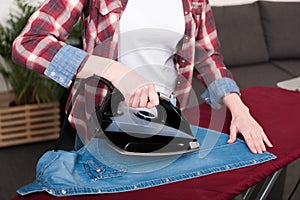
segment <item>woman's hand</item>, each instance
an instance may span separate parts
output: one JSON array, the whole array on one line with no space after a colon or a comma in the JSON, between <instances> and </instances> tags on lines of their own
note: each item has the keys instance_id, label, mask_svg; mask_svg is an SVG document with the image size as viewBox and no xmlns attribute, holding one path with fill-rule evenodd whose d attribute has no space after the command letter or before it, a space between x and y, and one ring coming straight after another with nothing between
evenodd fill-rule
<instances>
[{"instance_id":1,"label":"woman's hand","mask_svg":"<svg viewBox=\"0 0 300 200\"><path fill-rule=\"evenodd\" d=\"M151 108L157 105L159 102L157 93L153 84L149 84L151 85L146 85L136 90L134 94L130 97L128 105L135 108L140 107L144 107Z\"/></svg>"},{"instance_id":2,"label":"woman's hand","mask_svg":"<svg viewBox=\"0 0 300 200\"><path fill-rule=\"evenodd\" d=\"M125 98L125 102L128 106L135 107L145 107L150 108L159 104L159 100L158 95L155 89L155 85L151 82L147 80L130 68L116 61L102 57L92 55L87 58L86 61L77 74L77 78L86 78L95 75L105 78L110 81L111 81L114 86L119 89Z\"/></svg>"},{"instance_id":3,"label":"woman's hand","mask_svg":"<svg viewBox=\"0 0 300 200\"><path fill-rule=\"evenodd\" d=\"M245 140L245 141L252 153L261 153L267 150L265 145L272 148L272 145L265 133L263 129L251 115L248 108L245 106L238 95L234 93L228 95L223 98L224 103L228 108L230 110L232 115L232 119L230 127L230 137L227 143L231 143L235 142L238 133L242 134Z\"/></svg>"}]
</instances>

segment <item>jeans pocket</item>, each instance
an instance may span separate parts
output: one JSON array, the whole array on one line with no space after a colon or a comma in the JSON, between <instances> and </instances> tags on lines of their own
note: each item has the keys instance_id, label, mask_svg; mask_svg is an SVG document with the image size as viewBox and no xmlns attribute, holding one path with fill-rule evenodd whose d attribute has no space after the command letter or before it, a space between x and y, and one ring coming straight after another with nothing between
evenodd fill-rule
<instances>
[{"instance_id":1,"label":"jeans pocket","mask_svg":"<svg viewBox=\"0 0 300 200\"><path fill-rule=\"evenodd\" d=\"M84 161L83 163L85 170L89 177L95 181L109 178L118 177L124 175L126 171L126 167L119 165L114 164L110 164L110 166L108 166L100 162L93 160L86 160L88 161Z\"/></svg>"}]
</instances>

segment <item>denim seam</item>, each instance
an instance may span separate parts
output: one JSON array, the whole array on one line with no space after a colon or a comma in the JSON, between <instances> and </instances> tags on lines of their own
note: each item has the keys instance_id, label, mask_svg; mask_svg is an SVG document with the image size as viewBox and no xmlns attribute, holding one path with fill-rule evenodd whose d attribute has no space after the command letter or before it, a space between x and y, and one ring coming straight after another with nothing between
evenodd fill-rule
<instances>
[{"instance_id":1,"label":"denim seam","mask_svg":"<svg viewBox=\"0 0 300 200\"><path fill-rule=\"evenodd\" d=\"M103 156L99 155L98 154L99 158L102 158L99 160L103 160L110 165L114 166L123 170L126 172L126 167L125 166L114 162L113 160L109 159L109 160L104 158Z\"/></svg>"},{"instance_id":2,"label":"denim seam","mask_svg":"<svg viewBox=\"0 0 300 200\"><path fill-rule=\"evenodd\" d=\"M58 152L55 156L56 157L52 157L54 158L48 162L46 163L48 164L46 164L42 167L41 168L39 171L39 174L38 172L37 177L40 177L46 169L60 157L61 153L62 152Z\"/></svg>"},{"instance_id":3,"label":"denim seam","mask_svg":"<svg viewBox=\"0 0 300 200\"><path fill-rule=\"evenodd\" d=\"M105 193L120 192L120 190L124 191L133 190L144 188L147 188L156 185L161 185L175 182L180 181L185 179L189 179L199 177L210 174L223 171L226 170L232 170L241 165L245 164L249 166L265 161L267 159L272 156L268 155L268 156L259 159L251 160L244 161L217 167L209 168L204 170L200 170L196 172L192 172L181 174L179 174L175 176L171 176L157 179L153 179L146 181L140 182L136 184L125 186L121 186L112 188L110 187L106 188L104 187L100 188L94 187L83 187L79 186L73 187L66 187L58 189L54 189L55 191L55 195L60 194L60 189L63 189L67 191L73 190L78 190L79 188L84 189L86 189L95 192L99 191L99 189L101 189L101 193ZM47 180L43 180L44 185L50 186L47 191L52 189L52 188L51 184L48 184ZM66 196L71 195L67 192L67 194L61 196ZM84 192L80 194L84 194L87 192Z\"/></svg>"},{"instance_id":4,"label":"denim seam","mask_svg":"<svg viewBox=\"0 0 300 200\"><path fill-rule=\"evenodd\" d=\"M93 165L94 168L105 170L105 166L101 165L103 166L96 165L98 164L93 160L85 160L87 161L83 161L84 168L87 173L92 179L92 180L96 181L105 179L110 178L117 177L122 175L127 171L123 168L114 169L115 171L111 172L103 171L106 172L106 175L101 175L98 176L93 174L90 168L90 165Z\"/></svg>"},{"instance_id":5,"label":"denim seam","mask_svg":"<svg viewBox=\"0 0 300 200\"><path fill-rule=\"evenodd\" d=\"M214 149L219 149L228 145L229 144L225 144L223 145L219 145L216 147L217 146L213 146L213 148L211 148L201 149L201 152L205 152L210 151ZM229 145L238 145L239 143L240 142L235 142L231 144Z\"/></svg>"},{"instance_id":6,"label":"denim seam","mask_svg":"<svg viewBox=\"0 0 300 200\"><path fill-rule=\"evenodd\" d=\"M148 187L172 183L187 179L195 178L214 173L223 171L224 170L231 170L235 169L238 165L245 164L249 166L256 164L265 160L270 156L266 156L266 158L261 158L256 160L252 160L244 161L219 167L215 167L203 170L200 170L196 172L192 172L181 174L179 174L175 176L171 176L157 179L153 179L146 181L140 182L136 184L125 186L113 187L115 188L109 187L108 188L102 187L103 188L95 187L84 187L80 186L72 187L68 187L58 188L54 189L55 193L52 195L61 196L68 196L72 195L71 191L78 191L78 189L87 190L89 190L89 192L104 193L108 193L125 191L134 190L145 188L150 188ZM68 192L64 195L60 195L61 190L59 189L63 189L67 191ZM46 180L44 180L44 184L45 184L51 187L51 188L46 191L50 192L48 191L52 189L52 187L49 183L48 185ZM77 193L78 194L86 194L87 192L86 190L85 192ZM101 192L98 192L100 188ZM47 188L42 187L45 189Z\"/></svg>"}]
</instances>

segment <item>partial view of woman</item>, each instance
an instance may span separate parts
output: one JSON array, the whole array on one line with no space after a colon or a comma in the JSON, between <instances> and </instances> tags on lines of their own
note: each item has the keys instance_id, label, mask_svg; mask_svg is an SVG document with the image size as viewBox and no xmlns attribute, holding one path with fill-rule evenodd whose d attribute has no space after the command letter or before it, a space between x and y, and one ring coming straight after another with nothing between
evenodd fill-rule
<instances>
[{"instance_id":1,"label":"partial view of woman","mask_svg":"<svg viewBox=\"0 0 300 200\"><path fill-rule=\"evenodd\" d=\"M194 72L197 76L203 82L207 89L202 96L214 109L225 105L230 110L232 117L229 143L233 143L238 133L242 133L250 150L254 153L261 153L266 151L266 146L273 147L262 128L250 114L249 110L240 98L240 91L231 74L222 61L222 55L217 52L219 44L212 11L208 0L78 0L47 0L31 17L22 32L14 41L12 57L16 63L27 67L56 81L64 87L69 88L75 80L97 75L105 78L112 82L124 95L126 104L131 107L138 108L151 108L159 103L157 92L163 93L168 96L175 95L178 105L183 110L187 104L192 89L191 83ZM73 27L80 18L82 22L83 50L65 43ZM72 113L69 121L83 132L87 131L80 122L81 115ZM82 113L89 112L84 103L79 99L77 105ZM105 94L102 88L95 88L100 96ZM72 88L71 97L77 89L76 83ZM194 91L198 94L202 91Z\"/></svg>"}]
</instances>

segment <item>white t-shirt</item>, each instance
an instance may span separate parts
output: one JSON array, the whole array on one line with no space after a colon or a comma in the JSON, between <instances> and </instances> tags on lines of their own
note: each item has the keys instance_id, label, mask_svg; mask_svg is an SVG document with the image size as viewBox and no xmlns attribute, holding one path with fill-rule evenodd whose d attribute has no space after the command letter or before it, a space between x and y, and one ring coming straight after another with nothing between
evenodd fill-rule
<instances>
[{"instance_id":1,"label":"white t-shirt","mask_svg":"<svg viewBox=\"0 0 300 200\"><path fill-rule=\"evenodd\" d=\"M176 51L176 46L183 36L184 34L185 25L183 11L182 0L128 0L128 3L119 23L120 37L118 51L118 61L125 65L134 69L147 79L155 83L157 91L170 95L173 91L177 75L177 71L173 61L173 56Z\"/></svg>"}]
</instances>

